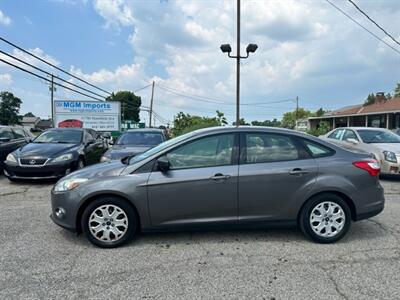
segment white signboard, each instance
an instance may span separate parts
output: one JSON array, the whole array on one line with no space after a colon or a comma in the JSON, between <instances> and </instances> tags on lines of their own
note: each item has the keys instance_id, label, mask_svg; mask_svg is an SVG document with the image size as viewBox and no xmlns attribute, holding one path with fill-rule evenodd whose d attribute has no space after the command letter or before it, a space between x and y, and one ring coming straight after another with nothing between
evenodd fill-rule
<instances>
[{"instance_id":1,"label":"white signboard","mask_svg":"<svg viewBox=\"0 0 400 300\"><path fill-rule=\"evenodd\" d=\"M55 114L55 127L75 127L88 128L100 131L120 131L120 103L118 102L83 101L56 100L54 104Z\"/></svg>"}]
</instances>

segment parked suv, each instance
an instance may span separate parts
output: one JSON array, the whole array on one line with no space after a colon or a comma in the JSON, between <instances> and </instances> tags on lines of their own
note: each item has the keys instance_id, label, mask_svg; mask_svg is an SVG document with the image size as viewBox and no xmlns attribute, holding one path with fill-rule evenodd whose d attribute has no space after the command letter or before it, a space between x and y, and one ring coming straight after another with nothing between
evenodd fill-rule
<instances>
[{"instance_id":1,"label":"parked suv","mask_svg":"<svg viewBox=\"0 0 400 300\"><path fill-rule=\"evenodd\" d=\"M23 127L7 126L0 126L0 174L3 174L4 162L8 154L12 152L20 147L25 145L34 139L34 135L24 128Z\"/></svg>"},{"instance_id":2,"label":"parked suv","mask_svg":"<svg viewBox=\"0 0 400 300\"><path fill-rule=\"evenodd\" d=\"M258 127L219 127L195 131L167 141L128 160L116 160L83 169L61 179L52 190L52 219L59 225L78 232L83 231L91 243L101 247L116 247L128 241L139 231L193 228L217 226L278 226L299 226L304 234L317 242L328 243L340 240L349 230L351 222L368 218L380 213L384 207L384 193L378 179L379 164L367 154L354 153L309 135L289 130Z\"/></svg>"}]
</instances>

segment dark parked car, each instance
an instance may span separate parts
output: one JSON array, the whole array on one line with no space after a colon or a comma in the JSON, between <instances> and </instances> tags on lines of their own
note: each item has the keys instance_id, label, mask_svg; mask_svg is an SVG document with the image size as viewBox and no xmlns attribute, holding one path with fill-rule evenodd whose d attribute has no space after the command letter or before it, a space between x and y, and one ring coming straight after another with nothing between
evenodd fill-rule
<instances>
[{"instance_id":1,"label":"dark parked car","mask_svg":"<svg viewBox=\"0 0 400 300\"><path fill-rule=\"evenodd\" d=\"M129 130L121 135L117 140L112 148L105 153L101 159L102 162L111 160L120 159L124 158L128 156L134 156L143 152L165 141L166 137L163 130L159 129L153 129L150 128L146 129L135 129Z\"/></svg>"},{"instance_id":2,"label":"dark parked car","mask_svg":"<svg viewBox=\"0 0 400 300\"><path fill-rule=\"evenodd\" d=\"M5 162L4 174L11 180L18 179L46 179L59 178L75 170L80 169L87 165L99 162L101 156L105 150L103 141L100 139L95 140L88 130L75 128L59 128L57 129L51 129L46 131L40 135L29 144L24 146L9 154Z\"/></svg>"},{"instance_id":3,"label":"dark parked car","mask_svg":"<svg viewBox=\"0 0 400 300\"><path fill-rule=\"evenodd\" d=\"M24 128L23 127L5 126L0 126L0 174L2 174L3 170L4 163L3 163L6 159L7 155L22 146L25 145L34 139L34 135Z\"/></svg>"},{"instance_id":4,"label":"dark parked car","mask_svg":"<svg viewBox=\"0 0 400 300\"><path fill-rule=\"evenodd\" d=\"M369 154L354 153L309 135L289 130L258 127L220 127L192 132L167 141L127 161L114 161L86 168L61 179L52 190L52 218L55 223L72 230L84 232L90 242L101 247L115 247L127 242L139 231L148 231L168 229L199 228L207 226L241 226L250 225L299 226L304 234L317 242L328 243L340 240L349 230L351 222L368 218L380 213L384 207L384 193L378 179L379 165Z\"/></svg>"}]
</instances>

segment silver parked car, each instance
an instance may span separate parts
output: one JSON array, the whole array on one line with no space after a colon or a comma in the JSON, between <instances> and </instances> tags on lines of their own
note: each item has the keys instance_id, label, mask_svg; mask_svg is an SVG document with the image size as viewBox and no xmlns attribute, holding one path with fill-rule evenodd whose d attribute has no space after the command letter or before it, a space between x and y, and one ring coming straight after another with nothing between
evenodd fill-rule
<instances>
[{"instance_id":1,"label":"silver parked car","mask_svg":"<svg viewBox=\"0 0 400 300\"><path fill-rule=\"evenodd\" d=\"M381 167L381 174L393 174L397 175L400 174L400 136L387 129L366 127L347 127L345 128L338 128L329 132L322 137L350 149L359 150L372 154L380 163Z\"/></svg>"},{"instance_id":2,"label":"silver parked car","mask_svg":"<svg viewBox=\"0 0 400 300\"><path fill-rule=\"evenodd\" d=\"M52 218L54 222L65 228L84 233L92 244L102 247L116 247L128 241L139 231L198 228L218 226L299 226L305 235L317 242L328 243L340 240L349 230L351 222L371 217L381 212L384 207L384 194L378 179L379 165L370 155L355 153L308 135L290 130L262 127L220 127L195 131L167 141L128 160L108 162L85 168L61 179L52 189Z\"/></svg>"}]
</instances>

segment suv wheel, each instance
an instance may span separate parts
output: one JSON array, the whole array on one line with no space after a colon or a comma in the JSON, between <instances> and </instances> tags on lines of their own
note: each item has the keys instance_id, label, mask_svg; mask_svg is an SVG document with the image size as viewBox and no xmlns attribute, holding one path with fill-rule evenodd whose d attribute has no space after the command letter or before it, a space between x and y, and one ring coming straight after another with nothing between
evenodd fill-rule
<instances>
[{"instance_id":1,"label":"suv wheel","mask_svg":"<svg viewBox=\"0 0 400 300\"><path fill-rule=\"evenodd\" d=\"M351 220L351 214L348 204L341 198L334 194L321 194L309 200L303 208L301 212L299 221L302 232L308 237L317 242L322 243L332 243L337 241L344 237L350 228Z\"/></svg>"},{"instance_id":2,"label":"suv wheel","mask_svg":"<svg viewBox=\"0 0 400 300\"><path fill-rule=\"evenodd\" d=\"M133 208L125 201L119 198L108 197L98 199L89 204L82 216L81 225L84 233L89 241L98 247L107 248L114 248L122 245L131 239L136 232L137 226L137 217Z\"/></svg>"}]
</instances>

